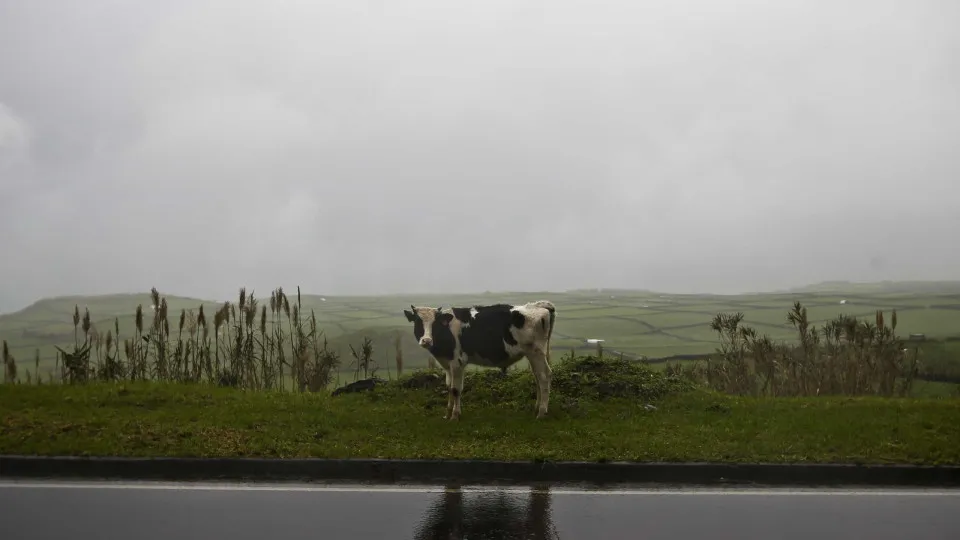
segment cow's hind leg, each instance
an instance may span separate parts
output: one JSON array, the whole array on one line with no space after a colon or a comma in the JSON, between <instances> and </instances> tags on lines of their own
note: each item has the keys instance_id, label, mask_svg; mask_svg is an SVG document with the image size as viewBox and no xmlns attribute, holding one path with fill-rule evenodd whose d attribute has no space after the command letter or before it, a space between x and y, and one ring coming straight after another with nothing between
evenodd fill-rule
<instances>
[{"instance_id":1,"label":"cow's hind leg","mask_svg":"<svg viewBox=\"0 0 960 540\"><path fill-rule=\"evenodd\" d=\"M541 377L540 373L534 366L534 361L527 357L528 362L532 373L534 377L536 389L536 406L538 409L542 398L541 385L540 381Z\"/></svg>"},{"instance_id":2,"label":"cow's hind leg","mask_svg":"<svg viewBox=\"0 0 960 540\"><path fill-rule=\"evenodd\" d=\"M542 348L536 347L531 349L527 355L529 361L535 377L538 391L537 408L537 418L541 418L547 415L550 392L552 374L552 370L548 362L545 351Z\"/></svg>"}]
</instances>

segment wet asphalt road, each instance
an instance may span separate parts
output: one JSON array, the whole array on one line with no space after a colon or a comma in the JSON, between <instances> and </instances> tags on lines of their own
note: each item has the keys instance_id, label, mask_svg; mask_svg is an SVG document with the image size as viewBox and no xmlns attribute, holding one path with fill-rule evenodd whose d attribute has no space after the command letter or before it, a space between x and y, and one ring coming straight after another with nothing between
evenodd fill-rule
<instances>
[{"instance_id":1,"label":"wet asphalt road","mask_svg":"<svg viewBox=\"0 0 960 540\"><path fill-rule=\"evenodd\" d=\"M827 490L809 491L797 490L687 489L596 492L561 489L532 492L528 489L466 488L462 489L340 486L211 484L0 482L0 537L7 539L136 539L141 540L232 539L450 539L649 539L670 538L699 539L731 538L796 539L960 539L960 490Z\"/></svg>"}]
</instances>

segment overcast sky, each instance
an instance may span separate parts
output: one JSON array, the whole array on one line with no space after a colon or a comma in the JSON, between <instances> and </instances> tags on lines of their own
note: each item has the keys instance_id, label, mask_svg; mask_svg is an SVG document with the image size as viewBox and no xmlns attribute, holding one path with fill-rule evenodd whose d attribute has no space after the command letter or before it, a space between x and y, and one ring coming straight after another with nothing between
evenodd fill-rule
<instances>
[{"instance_id":1,"label":"overcast sky","mask_svg":"<svg viewBox=\"0 0 960 540\"><path fill-rule=\"evenodd\" d=\"M46 295L149 291L227 299L242 285L265 294L278 285L320 294L633 287L679 292L731 292L777 288L824 280L947 279L960 277L960 2L903 0L508 1L384 0L261 2L226 0L106 1L0 0L0 312L16 309Z\"/></svg>"}]
</instances>

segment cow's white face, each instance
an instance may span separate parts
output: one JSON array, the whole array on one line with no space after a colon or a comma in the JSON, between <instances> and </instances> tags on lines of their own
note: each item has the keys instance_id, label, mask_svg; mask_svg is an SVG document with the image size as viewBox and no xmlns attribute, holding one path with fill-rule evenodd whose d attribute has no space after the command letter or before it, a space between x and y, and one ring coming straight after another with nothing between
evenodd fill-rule
<instances>
[{"instance_id":1,"label":"cow's white face","mask_svg":"<svg viewBox=\"0 0 960 540\"><path fill-rule=\"evenodd\" d=\"M443 317L440 312L442 308L418 307L411 305L411 311L404 310L407 320L414 323L414 335L421 347L428 349L434 345L433 328L436 322L442 322Z\"/></svg>"}]
</instances>

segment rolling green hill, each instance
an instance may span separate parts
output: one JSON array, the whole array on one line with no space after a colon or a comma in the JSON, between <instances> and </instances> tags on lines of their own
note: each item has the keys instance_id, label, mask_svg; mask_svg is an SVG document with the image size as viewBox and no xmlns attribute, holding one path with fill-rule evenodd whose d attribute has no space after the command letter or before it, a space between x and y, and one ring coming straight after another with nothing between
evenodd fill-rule
<instances>
[{"instance_id":1,"label":"rolling green hill","mask_svg":"<svg viewBox=\"0 0 960 540\"><path fill-rule=\"evenodd\" d=\"M345 371L351 359L349 345L359 348L365 336L373 340L374 358L383 370L394 369L395 339L398 334L406 368L425 366L428 355L417 346L402 310L411 304L448 306L501 302L520 303L547 298L557 305L557 319L553 348L555 357L572 349L587 353L595 347L584 342L589 338L603 339L605 350L652 358L709 353L717 346L717 337L708 324L718 312L744 312L745 323L777 340L795 340L794 332L786 320L786 313L797 299L807 307L814 325L842 314L872 318L876 310L898 310L898 334L923 333L930 338L960 337L960 282L893 283L847 284L849 291L840 290L841 282L804 287L803 292L732 295L678 295L644 291L614 290L583 290L562 292L512 292L465 295L302 296L303 313L313 312L331 347L343 357ZM20 367L36 372L35 359L39 354L40 373L50 372L55 365L56 345L63 347L74 344L75 329L72 318L76 305L82 314L89 308L93 328L103 333L118 328L121 341L134 333L134 313L138 304L143 305L147 325L152 317L150 292L138 294L45 298L15 313L0 315L0 339L6 340ZM222 302L166 295L172 332L175 337L181 310L195 310L202 304L209 320Z\"/></svg>"}]
</instances>

